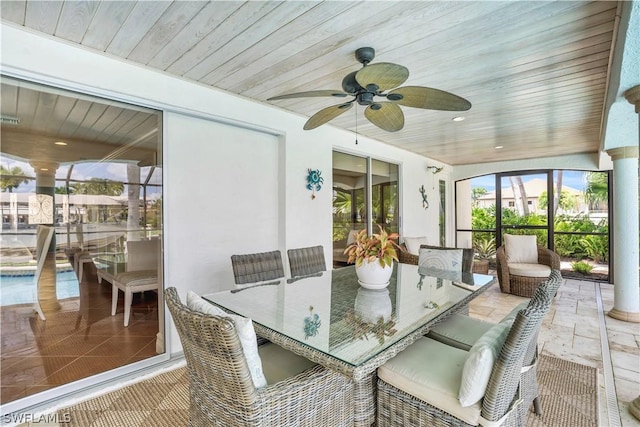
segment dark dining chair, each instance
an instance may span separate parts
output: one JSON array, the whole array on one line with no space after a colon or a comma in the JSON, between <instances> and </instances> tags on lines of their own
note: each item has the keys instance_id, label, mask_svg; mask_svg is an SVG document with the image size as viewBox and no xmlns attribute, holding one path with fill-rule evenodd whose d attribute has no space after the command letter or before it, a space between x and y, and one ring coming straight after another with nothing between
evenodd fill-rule
<instances>
[{"instance_id":1,"label":"dark dining chair","mask_svg":"<svg viewBox=\"0 0 640 427\"><path fill-rule=\"evenodd\" d=\"M324 255L324 250L322 245L292 249L287 251L292 278L311 275L321 272L326 271L326 265Z\"/></svg>"},{"instance_id":2,"label":"dark dining chair","mask_svg":"<svg viewBox=\"0 0 640 427\"><path fill-rule=\"evenodd\" d=\"M249 284L271 280L276 280L284 277L284 270L281 253L279 250L268 252L232 255L231 260L236 285L242 285Z\"/></svg>"}]
</instances>

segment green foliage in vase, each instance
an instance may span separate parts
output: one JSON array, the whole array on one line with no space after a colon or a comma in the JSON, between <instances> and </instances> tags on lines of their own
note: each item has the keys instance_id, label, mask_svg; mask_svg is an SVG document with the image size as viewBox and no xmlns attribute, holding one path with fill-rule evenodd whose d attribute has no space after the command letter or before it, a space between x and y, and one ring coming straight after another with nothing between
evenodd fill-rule
<instances>
[{"instance_id":1,"label":"green foliage in vase","mask_svg":"<svg viewBox=\"0 0 640 427\"><path fill-rule=\"evenodd\" d=\"M355 236L355 241L344 250L344 254L348 255L347 263L354 263L358 266L362 265L365 259L369 262L374 262L377 260L382 267L387 266L391 266L393 261L398 261L397 251L404 250L395 242L399 237L398 233L388 233L378 224L380 232L372 234L371 236L367 235L366 229L359 231Z\"/></svg>"}]
</instances>

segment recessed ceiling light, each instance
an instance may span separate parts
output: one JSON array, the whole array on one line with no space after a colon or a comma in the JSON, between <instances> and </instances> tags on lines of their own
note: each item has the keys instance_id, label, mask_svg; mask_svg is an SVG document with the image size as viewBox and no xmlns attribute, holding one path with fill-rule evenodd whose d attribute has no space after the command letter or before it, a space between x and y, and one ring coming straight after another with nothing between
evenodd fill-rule
<instances>
[{"instance_id":1,"label":"recessed ceiling light","mask_svg":"<svg viewBox=\"0 0 640 427\"><path fill-rule=\"evenodd\" d=\"M466 120L465 119L465 117L461 116L457 116L452 118L452 121L458 122Z\"/></svg>"},{"instance_id":2,"label":"recessed ceiling light","mask_svg":"<svg viewBox=\"0 0 640 427\"><path fill-rule=\"evenodd\" d=\"M55 145L64 146L68 145L67 144L66 142L62 141L58 141L54 142Z\"/></svg>"},{"instance_id":3,"label":"recessed ceiling light","mask_svg":"<svg viewBox=\"0 0 640 427\"><path fill-rule=\"evenodd\" d=\"M497 149L500 149L505 148L501 145L498 145L493 148Z\"/></svg>"}]
</instances>

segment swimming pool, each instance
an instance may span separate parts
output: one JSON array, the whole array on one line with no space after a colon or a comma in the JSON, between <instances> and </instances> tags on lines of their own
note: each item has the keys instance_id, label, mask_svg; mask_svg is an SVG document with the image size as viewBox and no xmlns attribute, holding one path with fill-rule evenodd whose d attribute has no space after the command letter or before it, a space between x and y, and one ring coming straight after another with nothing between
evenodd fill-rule
<instances>
[{"instance_id":1,"label":"swimming pool","mask_svg":"<svg viewBox=\"0 0 640 427\"><path fill-rule=\"evenodd\" d=\"M33 275L0 275L0 305L3 306L21 304L35 303L36 288ZM79 296L79 284L75 273L72 269L65 271L57 271L56 276L57 284L56 289L57 299L63 299Z\"/></svg>"}]
</instances>

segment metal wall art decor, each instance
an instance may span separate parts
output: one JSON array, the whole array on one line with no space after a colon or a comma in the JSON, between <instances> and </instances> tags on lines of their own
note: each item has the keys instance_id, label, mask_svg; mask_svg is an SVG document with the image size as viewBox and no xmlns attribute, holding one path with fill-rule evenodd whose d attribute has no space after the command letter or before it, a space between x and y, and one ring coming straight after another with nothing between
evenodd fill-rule
<instances>
[{"instance_id":1,"label":"metal wall art decor","mask_svg":"<svg viewBox=\"0 0 640 427\"><path fill-rule=\"evenodd\" d=\"M419 189L420 192L422 196L422 204L424 209L426 209L429 207L429 203L427 197L426 191L424 187L424 185L422 185Z\"/></svg>"},{"instance_id":2,"label":"metal wall art decor","mask_svg":"<svg viewBox=\"0 0 640 427\"><path fill-rule=\"evenodd\" d=\"M324 180L321 176L320 170L316 169L317 170L308 169L307 184L307 189L312 191L311 199L315 199L315 191L320 191Z\"/></svg>"},{"instance_id":3,"label":"metal wall art decor","mask_svg":"<svg viewBox=\"0 0 640 427\"><path fill-rule=\"evenodd\" d=\"M318 313L313 313L313 306L310 306L309 309L310 314L304 320L304 329L305 339L308 339L309 337L316 336L318 333L321 323Z\"/></svg>"}]
</instances>

